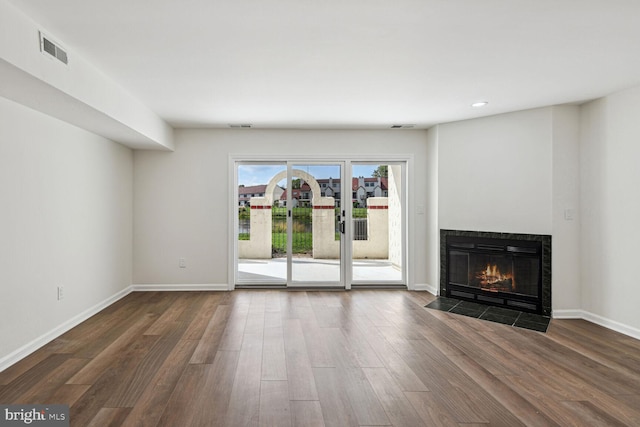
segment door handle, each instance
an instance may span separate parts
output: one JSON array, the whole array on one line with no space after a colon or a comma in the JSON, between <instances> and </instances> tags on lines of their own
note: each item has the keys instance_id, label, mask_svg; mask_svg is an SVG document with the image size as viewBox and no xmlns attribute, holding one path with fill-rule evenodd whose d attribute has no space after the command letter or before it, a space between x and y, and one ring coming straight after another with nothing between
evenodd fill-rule
<instances>
[{"instance_id":1,"label":"door handle","mask_svg":"<svg viewBox=\"0 0 640 427\"><path fill-rule=\"evenodd\" d=\"M342 221L340 224L340 230L341 234L345 234L345 221Z\"/></svg>"}]
</instances>

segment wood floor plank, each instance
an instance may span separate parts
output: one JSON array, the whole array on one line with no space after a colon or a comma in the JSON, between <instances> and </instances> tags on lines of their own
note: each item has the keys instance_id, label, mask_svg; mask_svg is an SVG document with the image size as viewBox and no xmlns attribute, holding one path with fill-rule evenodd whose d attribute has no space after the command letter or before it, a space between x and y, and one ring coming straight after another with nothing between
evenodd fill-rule
<instances>
[{"instance_id":1,"label":"wood floor plank","mask_svg":"<svg viewBox=\"0 0 640 427\"><path fill-rule=\"evenodd\" d=\"M261 385L260 394L259 426L267 427L283 427L292 426L292 415L290 405L288 386L287 381L262 381Z\"/></svg>"},{"instance_id":2,"label":"wood floor plank","mask_svg":"<svg viewBox=\"0 0 640 427\"><path fill-rule=\"evenodd\" d=\"M56 353L48 348L44 347L22 359L0 373L0 385L6 385L10 383L14 380L39 364L45 359Z\"/></svg>"},{"instance_id":3,"label":"wood floor plank","mask_svg":"<svg viewBox=\"0 0 640 427\"><path fill-rule=\"evenodd\" d=\"M372 368L383 367L385 366L375 350L370 344L363 331L354 324L351 324L347 327L341 328L341 331L344 336L344 338L349 345L349 350L352 354L358 366L363 368L368 367Z\"/></svg>"},{"instance_id":4,"label":"wood floor plank","mask_svg":"<svg viewBox=\"0 0 640 427\"><path fill-rule=\"evenodd\" d=\"M330 348L331 348L323 331L319 326L314 312L314 316L300 319L308 356L310 363L312 367L335 367L336 365L332 357Z\"/></svg>"},{"instance_id":5,"label":"wood floor plank","mask_svg":"<svg viewBox=\"0 0 640 427\"><path fill-rule=\"evenodd\" d=\"M86 328L83 323L69 332L78 335L74 344L70 346L75 357L84 358L94 358L117 340L124 334L130 331L132 324L132 320L140 320L146 322L148 326L159 317L163 309L167 307L175 300L176 296L172 295L164 299L157 293L153 292L147 297L146 295L138 296L134 292L134 301L142 301L141 305L134 303L124 307L122 311L115 313L96 328Z\"/></svg>"},{"instance_id":6,"label":"wood floor plank","mask_svg":"<svg viewBox=\"0 0 640 427\"><path fill-rule=\"evenodd\" d=\"M212 365L207 365L204 374L205 380L203 386L198 390L196 395L193 400L192 408L194 415L190 424L192 426L212 427L225 425L225 420L237 370L240 352L219 351Z\"/></svg>"},{"instance_id":7,"label":"wood floor plank","mask_svg":"<svg viewBox=\"0 0 640 427\"><path fill-rule=\"evenodd\" d=\"M70 416L74 423L78 425L87 425L104 406L108 400L114 397L122 381L130 376L135 370L137 365L157 340L157 336L144 335L140 334L136 340L130 344L130 346L111 358L109 364L105 365L105 369L101 371L101 375L95 379L92 385L70 408ZM86 365L80 372L85 372Z\"/></svg>"},{"instance_id":8,"label":"wood floor plank","mask_svg":"<svg viewBox=\"0 0 640 427\"><path fill-rule=\"evenodd\" d=\"M212 363L216 356L217 352L226 330L230 312L230 307L226 305L218 305L209 320L190 362L195 364L200 363ZM193 336L193 330L189 330L184 336ZM237 327L233 327L231 334L235 336Z\"/></svg>"},{"instance_id":9,"label":"wood floor plank","mask_svg":"<svg viewBox=\"0 0 640 427\"><path fill-rule=\"evenodd\" d=\"M76 357L85 358L92 358L116 337L129 327L131 319L137 318L147 311L147 303L152 293L133 292L95 315L63 334L54 341L64 341L66 351L74 353Z\"/></svg>"},{"instance_id":10,"label":"wood floor plank","mask_svg":"<svg viewBox=\"0 0 640 427\"><path fill-rule=\"evenodd\" d=\"M50 395L45 404L65 404L71 406L75 405L75 403L92 387L89 385L82 385L64 384L59 387L56 390L52 395ZM33 403L28 401L27 403Z\"/></svg>"},{"instance_id":11,"label":"wood floor plank","mask_svg":"<svg viewBox=\"0 0 640 427\"><path fill-rule=\"evenodd\" d=\"M257 294L263 298L253 299L249 308L248 316L245 327L244 332L245 334L249 334L262 335L264 331L265 319L265 314L264 293Z\"/></svg>"},{"instance_id":12,"label":"wood floor plank","mask_svg":"<svg viewBox=\"0 0 640 427\"><path fill-rule=\"evenodd\" d=\"M262 380L280 380L287 381L287 367L286 354L284 340L284 333L282 327L270 327L264 329L264 340L262 366Z\"/></svg>"},{"instance_id":13,"label":"wood floor plank","mask_svg":"<svg viewBox=\"0 0 640 427\"><path fill-rule=\"evenodd\" d=\"M597 407L590 402L586 401L567 401L562 402L565 406L571 409L574 414L579 414L585 425L588 425L594 427L623 427L627 425L615 417L615 414Z\"/></svg>"},{"instance_id":14,"label":"wood floor plank","mask_svg":"<svg viewBox=\"0 0 640 427\"><path fill-rule=\"evenodd\" d=\"M524 376L513 376L503 377L502 381L510 387L517 393L537 407L541 413L552 419L558 424L564 427L581 427L588 425L588 421L583 418L580 413L568 409L568 407L563 405L562 398L548 389L537 385L537 378L523 375Z\"/></svg>"},{"instance_id":15,"label":"wood floor plank","mask_svg":"<svg viewBox=\"0 0 640 427\"><path fill-rule=\"evenodd\" d=\"M123 421L122 426L131 426L150 427L155 426L162 415L167 404L182 374L186 368L187 363L195 349L198 341L192 340L180 340L175 346L157 371L155 376L149 383L129 413L127 418Z\"/></svg>"},{"instance_id":16,"label":"wood floor plank","mask_svg":"<svg viewBox=\"0 0 640 427\"><path fill-rule=\"evenodd\" d=\"M187 364L174 389L156 425L162 427L188 426L192 424L193 419L196 415L193 404L200 391L204 386L206 379L206 370L209 365L201 364ZM142 420L136 417L127 420L129 425L134 425L143 424Z\"/></svg>"},{"instance_id":17,"label":"wood floor plank","mask_svg":"<svg viewBox=\"0 0 640 427\"><path fill-rule=\"evenodd\" d=\"M286 358L286 364L287 376L290 400L318 400L318 396L315 383L315 380L309 358L300 320L296 319L289 319L285 321L283 329Z\"/></svg>"},{"instance_id":18,"label":"wood floor plank","mask_svg":"<svg viewBox=\"0 0 640 427\"><path fill-rule=\"evenodd\" d=\"M350 404L346 390L341 384L341 379L336 368L313 368L313 373L317 386L324 424L328 427L354 427L361 426Z\"/></svg>"},{"instance_id":19,"label":"wood floor plank","mask_svg":"<svg viewBox=\"0 0 640 427\"><path fill-rule=\"evenodd\" d=\"M46 404L51 402L51 397L56 393L57 389L63 385L69 378L88 363L90 359L69 358L57 367L44 374L39 381L32 386L29 390L15 399L16 402L29 402L35 404Z\"/></svg>"},{"instance_id":20,"label":"wood floor plank","mask_svg":"<svg viewBox=\"0 0 640 427\"><path fill-rule=\"evenodd\" d=\"M640 357L636 354L631 354L624 351L624 349L612 349L604 344L603 339L593 339L585 333L575 334L575 328L568 328L561 326L556 326L546 335L551 339L568 348L576 352L584 355L600 364L616 371L628 378L632 379L636 382L640 382Z\"/></svg>"},{"instance_id":21,"label":"wood floor plank","mask_svg":"<svg viewBox=\"0 0 640 427\"><path fill-rule=\"evenodd\" d=\"M298 427L325 427L325 423L322 414L322 408L319 401L290 401L290 405L292 413L292 425Z\"/></svg>"},{"instance_id":22,"label":"wood floor plank","mask_svg":"<svg viewBox=\"0 0 640 427\"><path fill-rule=\"evenodd\" d=\"M211 319L222 299L224 294L223 292L216 292L214 293L204 293L202 296L202 303L198 308L193 317L183 337L186 340L197 340L201 339L211 320Z\"/></svg>"},{"instance_id":23,"label":"wood floor plank","mask_svg":"<svg viewBox=\"0 0 640 427\"><path fill-rule=\"evenodd\" d=\"M340 378L341 384L350 403L354 413L360 425L390 425L390 421L386 414L384 407L375 392L371 384L365 375L362 368L336 368L336 371Z\"/></svg>"},{"instance_id":24,"label":"wood floor plank","mask_svg":"<svg viewBox=\"0 0 640 427\"><path fill-rule=\"evenodd\" d=\"M439 403L434 397L432 392L404 392L405 395L418 415L421 417L423 425L437 427L456 427L463 425L458 423L448 409ZM464 425L486 425L488 424L466 423Z\"/></svg>"},{"instance_id":25,"label":"wood floor plank","mask_svg":"<svg viewBox=\"0 0 640 427\"><path fill-rule=\"evenodd\" d=\"M68 384L93 384L113 362L117 358L137 341L140 340L141 335L158 316L150 314L139 318L127 329L86 365L75 375L69 379ZM157 336L150 336L146 341L148 342L157 340Z\"/></svg>"},{"instance_id":26,"label":"wood floor plank","mask_svg":"<svg viewBox=\"0 0 640 427\"><path fill-rule=\"evenodd\" d=\"M190 302L188 298L184 297L175 300L150 326L144 333L146 335L161 335L176 322L177 319L184 311L188 307Z\"/></svg>"},{"instance_id":27,"label":"wood floor plank","mask_svg":"<svg viewBox=\"0 0 640 427\"><path fill-rule=\"evenodd\" d=\"M629 425L640 425L640 408L636 405L629 405L624 401L618 399L618 395L610 395L597 387L578 377L570 370L556 364L544 357L534 354L532 358L526 360L523 364L523 369L529 377L518 381L516 377L505 377L504 381L519 384L521 390L525 389L533 395L543 395L553 397L556 402L565 401L591 401L614 412ZM529 345L526 341L520 342L521 338L514 334L509 341L514 341L520 345L511 350L514 357L524 357L531 356L521 351ZM560 409L564 415L569 411ZM519 347L521 354L517 354L518 350ZM555 417L561 419L562 415ZM528 349L533 353L533 349ZM539 402L541 400L533 400Z\"/></svg>"},{"instance_id":28,"label":"wood floor plank","mask_svg":"<svg viewBox=\"0 0 640 427\"><path fill-rule=\"evenodd\" d=\"M572 372L576 376L609 394L632 394L637 384L633 378L629 378L613 369L606 366L602 365L582 354L575 352L564 346L554 346L552 341L545 337L533 336L532 338L537 344L535 352L539 354L544 352L544 356L551 360L556 364Z\"/></svg>"},{"instance_id":29,"label":"wood floor plank","mask_svg":"<svg viewBox=\"0 0 640 427\"><path fill-rule=\"evenodd\" d=\"M393 347L375 327L366 320L358 323L359 330L374 350L384 365L400 386L403 391L429 391L427 386L424 385Z\"/></svg>"},{"instance_id":30,"label":"wood floor plank","mask_svg":"<svg viewBox=\"0 0 640 427\"><path fill-rule=\"evenodd\" d=\"M184 322L167 322L163 327L163 331L168 335L158 338L153 345L135 367L125 381L122 381L115 393L106 405L110 407L133 407L141 395L145 390L176 345L180 340L186 328ZM170 327L174 329L169 330Z\"/></svg>"},{"instance_id":31,"label":"wood floor plank","mask_svg":"<svg viewBox=\"0 0 640 427\"><path fill-rule=\"evenodd\" d=\"M234 380L230 395L229 403L225 419L226 425L233 426L257 426L259 421L261 375L263 334L245 334L240 352Z\"/></svg>"},{"instance_id":32,"label":"wood floor plank","mask_svg":"<svg viewBox=\"0 0 640 427\"><path fill-rule=\"evenodd\" d=\"M120 427L130 412L131 408L102 408L90 422L87 427Z\"/></svg>"},{"instance_id":33,"label":"wood floor plank","mask_svg":"<svg viewBox=\"0 0 640 427\"><path fill-rule=\"evenodd\" d=\"M440 368L437 363L425 356L421 356L417 354L403 356L408 365L420 379L423 383L427 385L432 392L431 396L437 401L438 405L444 408L458 423L489 423L488 419L469 403L468 397L448 381L449 367Z\"/></svg>"},{"instance_id":34,"label":"wood floor plank","mask_svg":"<svg viewBox=\"0 0 640 427\"><path fill-rule=\"evenodd\" d=\"M442 392L448 394L456 405L462 405L470 410L465 416L472 415L481 419L461 419L460 422L488 422L494 424L517 426L525 424L506 407L502 402L491 395L490 390L484 388L485 384L479 383L456 364L454 358L463 356L446 356L430 343L421 339L420 341L411 341L423 355L420 360L422 365L431 365L434 371L432 377L442 388ZM441 376L439 372L447 372L446 377ZM458 409L459 414L465 413Z\"/></svg>"},{"instance_id":35,"label":"wood floor plank","mask_svg":"<svg viewBox=\"0 0 640 427\"><path fill-rule=\"evenodd\" d=\"M236 305L229 306L230 311L228 315L227 321L218 345L217 350L224 351L240 351L242 344L245 329L249 312L249 305L247 301L246 303L239 303ZM219 308L225 306L219 306Z\"/></svg>"},{"instance_id":36,"label":"wood floor plank","mask_svg":"<svg viewBox=\"0 0 640 427\"><path fill-rule=\"evenodd\" d=\"M335 361L337 368L361 368L360 362L356 359L354 350L342 330L338 328L323 328L319 330L321 335L324 339L325 345L327 345L331 355L331 359ZM375 364L381 367L381 362ZM374 352L373 356L377 358Z\"/></svg>"},{"instance_id":37,"label":"wood floor plank","mask_svg":"<svg viewBox=\"0 0 640 427\"><path fill-rule=\"evenodd\" d=\"M375 392L383 406L387 415L393 426L400 426L413 427L421 424L421 419L398 385L389 373L386 368L363 368L364 373L371 384Z\"/></svg>"},{"instance_id":38,"label":"wood floor plank","mask_svg":"<svg viewBox=\"0 0 640 427\"><path fill-rule=\"evenodd\" d=\"M464 356L450 356L450 358L460 369L477 383L504 406L524 424L531 426L557 426L561 426L538 410L540 409L525 399L503 382L500 378L496 377L470 356L462 355Z\"/></svg>"},{"instance_id":39,"label":"wood floor plank","mask_svg":"<svg viewBox=\"0 0 640 427\"><path fill-rule=\"evenodd\" d=\"M0 393L0 402L5 404L18 403L21 396L26 394L40 383L44 377L49 375L67 362L71 356L68 354L50 354L34 366L24 372L9 383Z\"/></svg>"},{"instance_id":40,"label":"wood floor plank","mask_svg":"<svg viewBox=\"0 0 640 427\"><path fill-rule=\"evenodd\" d=\"M339 385L343 390L360 425L387 425L389 420L382 405L360 366L354 356L354 354L341 329L335 328L327 328L322 330L326 333L327 342L331 342L332 357L336 360L338 365L335 371L340 379Z\"/></svg>"},{"instance_id":41,"label":"wood floor plank","mask_svg":"<svg viewBox=\"0 0 640 427\"><path fill-rule=\"evenodd\" d=\"M282 312L281 306L281 302L283 295L282 291L272 290L265 291L265 313L277 313L281 314ZM266 327L275 327L281 325L272 325L270 324Z\"/></svg>"}]
</instances>

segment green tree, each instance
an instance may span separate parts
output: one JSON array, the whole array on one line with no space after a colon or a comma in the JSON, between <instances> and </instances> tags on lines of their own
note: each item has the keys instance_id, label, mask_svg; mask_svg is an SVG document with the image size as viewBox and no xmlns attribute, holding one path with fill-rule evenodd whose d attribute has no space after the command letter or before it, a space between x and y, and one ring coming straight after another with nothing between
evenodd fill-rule
<instances>
[{"instance_id":1,"label":"green tree","mask_svg":"<svg viewBox=\"0 0 640 427\"><path fill-rule=\"evenodd\" d=\"M377 169L373 171L372 176L373 177L377 178L380 177L388 177L388 166L386 165L379 165Z\"/></svg>"},{"instance_id":2,"label":"green tree","mask_svg":"<svg viewBox=\"0 0 640 427\"><path fill-rule=\"evenodd\" d=\"M301 179L299 178L292 180L292 188L295 189L300 189L301 187Z\"/></svg>"}]
</instances>

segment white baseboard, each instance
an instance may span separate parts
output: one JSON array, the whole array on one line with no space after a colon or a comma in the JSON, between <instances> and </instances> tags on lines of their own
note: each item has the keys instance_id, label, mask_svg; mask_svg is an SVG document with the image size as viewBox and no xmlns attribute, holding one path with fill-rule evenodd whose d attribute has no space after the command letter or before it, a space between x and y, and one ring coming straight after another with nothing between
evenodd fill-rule
<instances>
[{"instance_id":1,"label":"white baseboard","mask_svg":"<svg viewBox=\"0 0 640 427\"><path fill-rule=\"evenodd\" d=\"M132 291L227 291L231 290L228 284L134 284L131 285Z\"/></svg>"},{"instance_id":2,"label":"white baseboard","mask_svg":"<svg viewBox=\"0 0 640 427\"><path fill-rule=\"evenodd\" d=\"M413 290L418 291L426 291L430 293L435 296L439 295L438 294L438 287L429 284L423 283L425 284L414 284L413 289Z\"/></svg>"},{"instance_id":3,"label":"white baseboard","mask_svg":"<svg viewBox=\"0 0 640 427\"><path fill-rule=\"evenodd\" d=\"M591 313L584 310L574 309L576 310L553 310L553 318L562 319L582 319L634 338L640 340L640 329L632 327L596 314Z\"/></svg>"},{"instance_id":4,"label":"white baseboard","mask_svg":"<svg viewBox=\"0 0 640 427\"><path fill-rule=\"evenodd\" d=\"M127 287L119 292L77 315L51 330L14 351L6 356L0 358L0 372L11 366L71 329L127 295L132 291L131 287Z\"/></svg>"},{"instance_id":5,"label":"white baseboard","mask_svg":"<svg viewBox=\"0 0 640 427\"><path fill-rule=\"evenodd\" d=\"M552 318L561 319L584 319L585 313L583 310L577 309L569 309L557 310L553 309L552 312Z\"/></svg>"},{"instance_id":6,"label":"white baseboard","mask_svg":"<svg viewBox=\"0 0 640 427\"><path fill-rule=\"evenodd\" d=\"M623 334L640 340L640 329L629 326L613 320L609 319L603 317L586 311L584 319L591 322Z\"/></svg>"}]
</instances>

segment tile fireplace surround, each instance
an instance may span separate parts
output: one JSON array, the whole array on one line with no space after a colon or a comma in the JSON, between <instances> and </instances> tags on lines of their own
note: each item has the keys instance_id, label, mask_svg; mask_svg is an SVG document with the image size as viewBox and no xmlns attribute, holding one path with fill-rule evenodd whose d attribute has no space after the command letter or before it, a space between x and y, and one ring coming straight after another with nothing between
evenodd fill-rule
<instances>
[{"instance_id":1,"label":"tile fireplace surround","mask_svg":"<svg viewBox=\"0 0 640 427\"><path fill-rule=\"evenodd\" d=\"M472 241L497 240L503 240L510 245L517 245L519 241L528 244L532 242L539 242L541 249L541 263L540 268L541 282L540 291L538 296L539 300L537 314L545 316L551 316L551 310L551 236L549 235L543 235L512 233L460 230L452 230L440 229L440 257L441 261L440 282L440 297L451 296L447 294L447 286L449 285L448 268L447 244L448 240L460 240L460 238L468 238ZM480 289L469 287L469 290L474 292L479 296L475 298L482 299L484 295L488 298L498 294L490 292L484 292ZM509 305L504 307L517 309L517 301L507 303ZM477 299L473 301L483 303Z\"/></svg>"}]
</instances>

